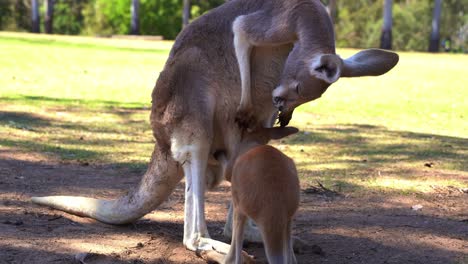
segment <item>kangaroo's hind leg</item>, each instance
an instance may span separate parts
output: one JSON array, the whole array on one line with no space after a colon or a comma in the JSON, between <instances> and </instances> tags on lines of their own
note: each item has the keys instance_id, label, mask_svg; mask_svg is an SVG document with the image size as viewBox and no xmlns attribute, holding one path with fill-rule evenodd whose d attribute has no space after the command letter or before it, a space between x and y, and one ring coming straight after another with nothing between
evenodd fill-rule
<instances>
[{"instance_id":1,"label":"kangaroo's hind leg","mask_svg":"<svg viewBox=\"0 0 468 264\"><path fill-rule=\"evenodd\" d=\"M252 219L248 218L248 219L245 226L244 233L244 237L245 241L257 243L263 243L262 237L260 231L257 226ZM231 200L227 218L226 219L226 223L224 227L223 234L226 238L232 238L233 232L233 205Z\"/></svg>"}]
</instances>

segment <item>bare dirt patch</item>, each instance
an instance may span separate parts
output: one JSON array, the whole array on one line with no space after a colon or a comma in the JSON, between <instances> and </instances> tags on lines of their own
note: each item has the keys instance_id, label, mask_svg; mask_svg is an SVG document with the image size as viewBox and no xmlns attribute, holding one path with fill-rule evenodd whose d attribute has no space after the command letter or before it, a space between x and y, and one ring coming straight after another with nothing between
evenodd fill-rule
<instances>
[{"instance_id":1,"label":"bare dirt patch","mask_svg":"<svg viewBox=\"0 0 468 264\"><path fill-rule=\"evenodd\" d=\"M93 220L34 205L29 200L31 196L61 194L90 196L104 198L115 198L139 182L140 175L133 171L110 165L98 166L87 164L65 164L14 150L0 149L0 263L78 263L76 257L90 263L205 263L182 245L183 221L183 182L179 185L168 201L158 209L131 225L119 226L106 225ZM301 206L295 222L294 234L311 245L297 255L298 263L468 263L468 194L454 190L435 190L433 195L404 195L375 193L371 195L355 197L315 191L307 186L303 186ZM229 186L224 184L207 195L207 218L210 231L214 238L226 241L221 234L229 201ZM265 261L262 245L248 244L245 250L257 257L260 263ZM421 205L420 209L412 210L413 205ZM318 254L317 246L322 249L323 254ZM87 255L76 255L81 253L92 253Z\"/></svg>"}]
</instances>

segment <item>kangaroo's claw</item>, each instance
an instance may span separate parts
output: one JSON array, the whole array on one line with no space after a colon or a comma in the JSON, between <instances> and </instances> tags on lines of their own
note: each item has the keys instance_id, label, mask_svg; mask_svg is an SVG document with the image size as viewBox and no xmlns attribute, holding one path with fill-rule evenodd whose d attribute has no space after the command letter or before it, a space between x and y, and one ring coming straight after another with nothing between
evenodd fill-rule
<instances>
[{"instance_id":1,"label":"kangaroo's claw","mask_svg":"<svg viewBox=\"0 0 468 264\"><path fill-rule=\"evenodd\" d=\"M254 114L254 112L249 109L246 110L242 109L238 109L235 118L235 120L238 125L241 129L253 130L257 124L257 120Z\"/></svg>"}]
</instances>

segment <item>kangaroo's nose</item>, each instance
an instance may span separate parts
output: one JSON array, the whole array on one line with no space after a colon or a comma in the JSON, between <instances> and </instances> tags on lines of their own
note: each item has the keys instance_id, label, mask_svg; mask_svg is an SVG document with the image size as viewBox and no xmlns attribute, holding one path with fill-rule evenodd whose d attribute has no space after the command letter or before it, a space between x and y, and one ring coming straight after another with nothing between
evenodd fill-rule
<instances>
[{"instance_id":1,"label":"kangaroo's nose","mask_svg":"<svg viewBox=\"0 0 468 264\"><path fill-rule=\"evenodd\" d=\"M279 109L281 112L284 107L285 101L286 100L282 97L279 96L273 97L273 102L275 107Z\"/></svg>"}]
</instances>

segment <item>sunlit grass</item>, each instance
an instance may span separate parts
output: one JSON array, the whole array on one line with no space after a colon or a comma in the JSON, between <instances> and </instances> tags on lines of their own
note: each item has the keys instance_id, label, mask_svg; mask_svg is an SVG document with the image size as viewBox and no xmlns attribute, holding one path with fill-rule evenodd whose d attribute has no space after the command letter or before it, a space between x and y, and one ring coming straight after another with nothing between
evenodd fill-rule
<instances>
[{"instance_id":1,"label":"sunlit grass","mask_svg":"<svg viewBox=\"0 0 468 264\"><path fill-rule=\"evenodd\" d=\"M395 69L385 75L378 77L343 79L331 87L320 100L308 104L302 108L309 112L317 113L319 119L331 119L333 123L348 123L377 124L394 129L426 133L467 137L468 125L467 118L468 106L466 85L468 81L466 70L468 66L468 56L464 55L412 53L399 53L401 59ZM356 51L345 50L344 54L349 54Z\"/></svg>"},{"instance_id":2,"label":"sunlit grass","mask_svg":"<svg viewBox=\"0 0 468 264\"><path fill-rule=\"evenodd\" d=\"M468 123L466 119L468 108L466 84L468 80L465 74L468 61L466 55L440 55L416 53L401 53L400 63L391 73L380 77L341 80L330 88L321 99L297 109L291 124L302 129L299 134L274 144L295 159L303 185L314 184L318 180L330 188L356 194L371 192L405 193L431 193L435 186L468 187ZM52 160L82 164L110 164L144 170L154 145L149 123L150 94L171 48L171 42L137 41L8 33L0 33L0 148L37 153ZM340 50L342 57L352 54L356 50Z\"/></svg>"},{"instance_id":3,"label":"sunlit grass","mask_svg":"<svg viewBox=\"0 0 468 264\"><path fill-rule=\"evenodd\" d=\"M34 35L9 34L1 33L0 38L0 61L2 78L0 78L0 96L5 97L20 95L49 97L47 98L98 100L102 101L150 103L150 93L168 55L170 45L157 43L151 49L148 42L142 41L141 46L133 45L127 46L128 40L111 40L105 39L62 37L38 37Z\"/></svg>"}]
</instances>

